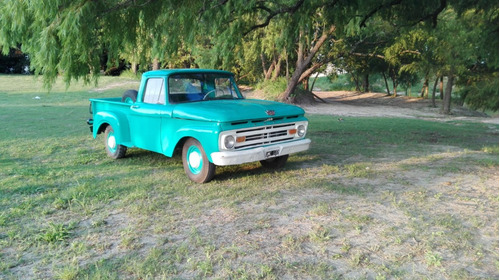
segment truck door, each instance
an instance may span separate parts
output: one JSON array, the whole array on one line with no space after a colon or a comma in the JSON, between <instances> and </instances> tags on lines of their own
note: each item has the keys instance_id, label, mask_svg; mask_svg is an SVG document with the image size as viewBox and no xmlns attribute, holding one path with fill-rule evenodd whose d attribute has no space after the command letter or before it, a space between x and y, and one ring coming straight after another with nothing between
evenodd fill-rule
<instances>
[{"instance_id":1,"label":"truck door","mask_svg":"<svg viewBox=\"0 0 500 280\"><path fill-rule=\"evenodd\" d=\"M166 102L165 79L161 77L152 77L147 80L141 97L142 99L131 105L130 124L132 142L137 147L148 150L161 153L161 122L163 117L170 117L172 111L167 108Z\"/></svg>"}]
</instances>

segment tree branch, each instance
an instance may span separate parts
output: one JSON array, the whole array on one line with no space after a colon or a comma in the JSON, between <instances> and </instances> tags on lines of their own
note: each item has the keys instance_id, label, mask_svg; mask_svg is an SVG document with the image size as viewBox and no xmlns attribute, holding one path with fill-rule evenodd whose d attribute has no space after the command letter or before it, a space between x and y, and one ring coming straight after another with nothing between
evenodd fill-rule
<instances>
[{"instance_id":1,"label":"tree branch","mask_svg":"<svg viewBox=\"0 0 500 280\"><path fill-rule=\"evenodd\" d=\"M432 20L433 27L436 27L437 25L437 18L440 13L445 9L447 5L447 1L445 0L440 0L440 6L432 13L428 15L421 18L418 22L422 22L427 20L430 19Z\"/></svg>"},{"instance_id":2,"label":"tree branch","mask_svg":"<svg viewBox=\"0 0 500 280\"><path fill-rule=\"evenodd\" d=\"M320 62L313 64L310 68L304 71L300 77L298 83L302 82L303 80L313 74L313 72L325 64L325 62Z\"/></svg>"},{"instance_id":3,"label":"tree branch","mask_svg":"<svg viewBox=\"0 0 500 280\"><path fill-rule=\"evenodd\" d=\"M366 27L366 21L370 18L376 13L381 10L387 8L400 4L401 4L402 0L395 0L393 1L388 3L382 4L377 7L371 11L367 14L365 16L361 22L360 25L360 27Z\"/></svg>"},{"instance_id":4,"label":"tree branch","mask_svg":"<svg viewBox=\"0 0 500 280\"><path fill-rule=\"evenodd\" d=\"M279 9L272 11L271 9L266 7L262 5L256 6L255 9L265 10L268 14L264 22L259 24L253 25L250 29L245 32L244 32L243 36L245 36L251 32L257 29L265 27L269 25L271 20L278 15L287 13L292 14L294 13L301 7L305 0L299 0L292 6L279 8Z\"/></svg>"},{"instance_id":5,"label":"tree branch","mask_svg":"<svg viewBox=\"0 0 500 280\"><path fill-rule=\"evenodd\" d=\"M135 6L136 7L142 7L147 5L151 3L151 2L155 2L157 0L148 0L141 4L136 4L136 0L128 0L121 2L106 10L102 11L100 15L111 13L119 10L124 9Z\"/></svg>"}]
</instances>

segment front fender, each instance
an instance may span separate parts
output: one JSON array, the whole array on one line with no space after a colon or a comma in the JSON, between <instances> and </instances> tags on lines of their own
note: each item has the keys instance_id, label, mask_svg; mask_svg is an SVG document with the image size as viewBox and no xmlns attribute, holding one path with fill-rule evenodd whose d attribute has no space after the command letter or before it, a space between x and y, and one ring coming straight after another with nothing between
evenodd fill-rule
<instances>
[{"instance_id":1,"label":"front fender","mask_svg":"<svg viewBox=\"0 0 500 280\"><path fill-rule=\"evenodd\" d=\"M182 139L189 138L193 138L199 141L205 151L209 161L212 162L211 153L218 151L219 144L218 142L220 130L217 123L213 123L208 122L204 125L201 124L184 126L162 137L163 141L162 146L166 148L164 151L165 155L170 157L173 155L175 148Z\"/></svg>"},{"instance_id":2,"label":"front fender","mask_svg":"<svg viewBox=\"0 0 500 280\"><path fill-rule=\"evenodd\" d=\"M129 122L125 114L118 112L96 112L94 118L94 124L93 137L96 138L98 133L104 132L103 126L107 125L111 125L120 143L126 146L129 146L131 141L130 132Z\"/></svg>"}]
</instances>

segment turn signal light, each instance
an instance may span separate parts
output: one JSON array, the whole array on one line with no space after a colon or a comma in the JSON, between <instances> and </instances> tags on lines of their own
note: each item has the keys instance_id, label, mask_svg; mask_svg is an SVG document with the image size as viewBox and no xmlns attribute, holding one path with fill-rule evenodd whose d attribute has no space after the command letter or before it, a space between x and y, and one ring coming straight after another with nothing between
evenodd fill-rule
<instances>
[{"instance_id":1,"label":"turn signal light","mask_svg":"<svg viewBox=\"0 0 500 280\"><path fill-rule=\"evenodd\" d=\"M291 129L288 131L290 135L295 135L297 133L297 129Z\"/></svg>"},{"instance_id":2,"label":"turn signal light","mask_svg":"<svg viewBox=\"0 0 500 280\"><path fill-rule=\"evenodd\" d=\"M246 138L245 136L241 136L236 138L236 142L239 143L245 142Z\"/></svg>"}]
</instances>

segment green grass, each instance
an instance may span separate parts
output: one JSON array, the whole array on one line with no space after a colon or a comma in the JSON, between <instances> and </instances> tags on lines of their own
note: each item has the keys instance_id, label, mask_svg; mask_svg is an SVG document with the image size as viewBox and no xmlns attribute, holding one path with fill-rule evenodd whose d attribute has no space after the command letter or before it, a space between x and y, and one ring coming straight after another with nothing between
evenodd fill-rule
<instances>
[{"instance_id":1,"label":"green grass","mask_svg":"<svg viewBox=\"0 0 500 280\"><path fill-rule=\"evenodd\" d=\"M0 279L48 278L63 279L174 279L213 278L268 279L292 278L345 279L498 278L498 126L466 121L437 122L412 119L344 117L343 123L330 116L311 115L308 136L314 143L308 152L291 156L285 169L277 171L266 170L257 163L218 168L215 180L202 186L187 180L178 154L172 158L137 149L130 149L123 160L112 160L106 156L101 138L93 140L86 123L89 98L120 96L123 90L135 87L129 83L101 92L92 91L94 87L76 84L68 88L58 82L49 94L31 76L0 76L0 223ZM128 83L129 79L104 77L99 87Z\"/></svg>"}]
</instances>

